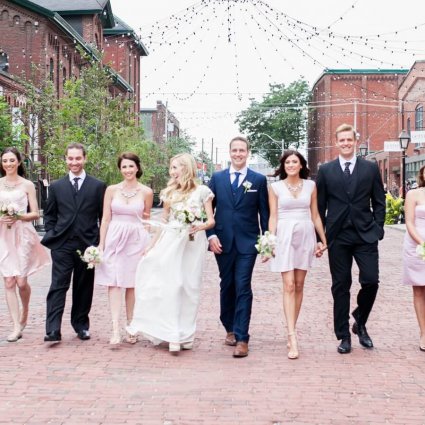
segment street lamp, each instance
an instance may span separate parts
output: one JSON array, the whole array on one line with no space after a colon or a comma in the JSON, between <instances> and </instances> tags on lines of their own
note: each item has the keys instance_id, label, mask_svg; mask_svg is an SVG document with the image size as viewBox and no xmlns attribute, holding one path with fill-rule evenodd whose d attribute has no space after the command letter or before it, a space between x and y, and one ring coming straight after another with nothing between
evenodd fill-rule
<instances>
[{"instance_id":1,"label":"street lamp","mask_svg":"<svg viewBox=\"0 0 425 425\"><path fill-rule=\"evenodd\" d=\"M361 157L365 157L367 154L368 147L367 146L365 143L361 143L359 147L360 155Z\"/></svg>"},{"instance_id":2,"label":"street lamp","mask_svg":"<svg viewBox=\"0 0 425 425\"><path fill-rule=\"evenodd\" d=\"M281 143L281 152L283 155L284 151L284 142L283 138L280 142L276 140L269 135L265 133L259 133L259 136L263 135L267 137L271 140L276 143Z\"/></svg>"},{"instance_id":3,"label":"street lamp","mask_svg":"<svg viewBox=\"0 0 425 425\"><path fill-rule=\"evenodd\" d=\"M402 197L404 200L406 195L405 176L405 167L406 151L410 142L410 137L409 133L405 130L403 129L400 134L399 137L400 146L402 150L402 171L401 175L402 183Z\"/></svg>"}]
</instances>

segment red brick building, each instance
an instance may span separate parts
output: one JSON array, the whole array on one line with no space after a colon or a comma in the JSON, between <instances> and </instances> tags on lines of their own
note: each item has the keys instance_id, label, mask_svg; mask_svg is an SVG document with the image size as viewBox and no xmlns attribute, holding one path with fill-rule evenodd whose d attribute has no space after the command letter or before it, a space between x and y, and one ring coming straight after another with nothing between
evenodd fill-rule
<instances>
[{"instance_id":1,"label":"red brick building","mask_svg":"<svg viewBox=\"0 0 425 425\"><path fill-rule=\"evenodd\" d=\"M158 143L163 143L170 138L179 137L180 133L180 126L179 122L172 112L168 109L167 105L164 105L161 101L157 101L157 105L156 108L143 108L140 110L141 120L145 134L145 137Z\"/></svg>"},{"instance_id":2,"label":"red brick building","mask_svg":"<svg viewBox=\"0 0 425 425\"><path fill-rule=\"evenodd\" d=\"M351 124L357 129L359 140L367 145L369 153L382 150L384 145L384 141L398 140L399 130L399 87L408 71L401 70L328 70L323 73L313 86L312 101L309 116L308 149L308 158L313 177L317 174L318 166L323 163L333 159L337 156L334 131L340 124L345 123Z\"/></svg>"},{"instance_id":3,"label":"red brick building","mask_svg":"<svg viewBox=\"0 0 425 425\"><path fill-rule=\"evenodd\" d=\"M11 82L14 76L24 76L37 82L36 78L49 78L54 82L58 96L62 94L64 81L72 76L78 76L81 68L84 64L75 46L81 46L89 55L100 60L97 51L105 50L105 58L109 59L114 54L115 44L108 41L112 38L117 38L125 27L126 35L121 40L123 56L119 61L111 61L112 74L114 82L110 89L113 95L120 95L133 100L135 116L138 116L140 85L140 57L147 55L147 51L131 29L113 15L110 0L0 0L0 84L7 98L13 89ZM31 65L35 65L43 71L38 77L31 75Z\"/></svg>"}]
</instances>

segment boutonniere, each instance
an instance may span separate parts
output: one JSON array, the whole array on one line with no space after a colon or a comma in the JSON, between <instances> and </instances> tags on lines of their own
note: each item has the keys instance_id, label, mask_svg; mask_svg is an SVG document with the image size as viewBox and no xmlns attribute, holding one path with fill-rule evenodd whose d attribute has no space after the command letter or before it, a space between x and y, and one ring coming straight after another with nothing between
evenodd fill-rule
<instances>
[{"instance_id":1,"label":"boutonniere","mask_svg":"<svg viewBox=\"0 0 425 425\"><path fill-rule=\"evenodd\" d=\"M244 189L244 193L245 193L252 187L252 183L250 181L247 181L243 182Z\"/></svg>"}]
</instances>

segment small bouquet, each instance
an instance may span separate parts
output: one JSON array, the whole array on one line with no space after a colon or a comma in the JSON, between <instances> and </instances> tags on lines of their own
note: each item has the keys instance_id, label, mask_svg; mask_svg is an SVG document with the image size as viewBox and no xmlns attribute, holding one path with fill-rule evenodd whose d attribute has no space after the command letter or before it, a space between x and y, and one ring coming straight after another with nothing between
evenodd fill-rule
<instances>
[{"instance_id":1,"label":"small bouquet","mask_svg":"<svg viewBox=\"0 0 425 425\"><path fill-rule=\"evenodd\" d=\"M269 258L274 257L274 250L276 246L277 240L276 236L272 234L268 231L267 230L264 234L259 236L258 239L257 244L254 246L262 257Z\"/></svg>"},{"instance_id":2,"label":"small bouquet","mask_svg":"<svg viewBox=\"0 0 425 425\"><path fill-rule=\"evenodd\" d=\"M416 250L416 252L421 259L425 261L425 243L417 245Z\"/></svg>"},{"instance_id":3,"label":"small bouquet","mask_svg":"<svg viewBox=\"0 0 425 425\"><path fill-rule=\"evenodd\" d=\"M6 215L18 219L20 218L20 213L19 208L17 204L13 202L9 202L11 203L3 203L0 208L0 215L2 216ZM11 229L12 226L9 223L6 228Z\"/></svg>"},{"instance_id":4,"label":"small bouquet","mask_svg":"<svg viewBox=\"0 0 425 425\"><path fill-rule=\"evenodd\" d=\"M76 251L80 258L83 262L87 263L87 268L89 269L93 269L96 265L100 264L102 260L102 256L100 251L97 247L93 246L88 246L90 247L87 247L83 255L80 250Z\"/></svg>"},{"instance_id":5,"label":"small bouquet","mask_svg":"<svg viewBox=\"0 0 425 425\"><path fill-rule=\"evenodd\" d=\"M195 225L200 224L206 221L206 214L204 209L198 205L192 204L182 205L176 208L175 213L175 218L181 223L185 225ZM194 241L194 235L189 233L189 241Z\"/></svg>"}]
</instances>

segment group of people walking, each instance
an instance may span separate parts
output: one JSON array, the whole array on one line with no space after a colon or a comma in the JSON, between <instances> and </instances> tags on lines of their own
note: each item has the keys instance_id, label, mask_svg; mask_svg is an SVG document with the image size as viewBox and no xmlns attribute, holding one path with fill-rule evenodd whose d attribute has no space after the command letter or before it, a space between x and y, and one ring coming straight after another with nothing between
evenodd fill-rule
<instances>
[{"instance_id":1,"label":"group of people walking","mask_svg":"<svg viewBox=\"0 0 425 425\"><path fill-rule=\"evenodd\" d=\"M366 327L378 290L379 283L378 242L384 237L385 193L377 165L356 156L356 139L353 127L345 124L336 129L336 147L339 153L338 158L320 167L316 183L310 179L306 159L297 150L283 153L276 175L280 179L268 186L266 177L246 167L250 149L248 140L240 135L229 142L230 168L213 174L209 187L197 184L195 159L189 154L177 155L170 160L170 180L159 196L163 204L161 221L150 218L153 199L152 189L137 182L143 171L138 156L128 152L120 155L117 164L123 180L106 188L105 184L85 172L86 154L83 144L73 143L67 147L65 158L69 173L51 184L44 216L46 233L40 242L31 222L39 217L34 185L25 178L21 155L15 148L7 148L1 153L0 205L17 205L13 213L2 207L0 219L0 273L4 277L6 298L13 324L13 330L6 340L13 342L21 338L26 324L31 290L26 279L50 261L43 245L51 250L52 280L47 296L46 331L45 342L56 343L62 340L61 329L66 296L72 280L71 326L81 340L90 339L90 313L94 284L107 287L112 325L110 344L115 345L122 342L120 318L124 291L126 315L125 342L135 343L140 335L156 344L167 343L171 353L193 348L202 279L203 260L208 249L215 254L220 276L220 320L225 330L224 343L232 347L234 357L246 357L249 352L249 329L253 296L251 281L257 255L255 245L260 234L268 230L277 237L277 243L269 263L270 271L281 274L283 285L283 309L287 327L288 359L299 358L296 327L302 304L305 279L315 257L321 257L327 249L332 280L334 328L340 354L351 352L351 332L357 335L361 345L369 349L374 346ZM420 329L420 349L425 351L425 281L422 277L425 263L414 251L425 239L425 171L421 169L418 189L410 191L406 200L406 227L403 282L413 286L414 303ZM351 312L354 321L350 331L350 295L353 258L358 265L360 287L355 308ZM88 246L97 246L103 261L92 270L82 261L77 251L83 252Z\"/></svg>"}]
</instances>

